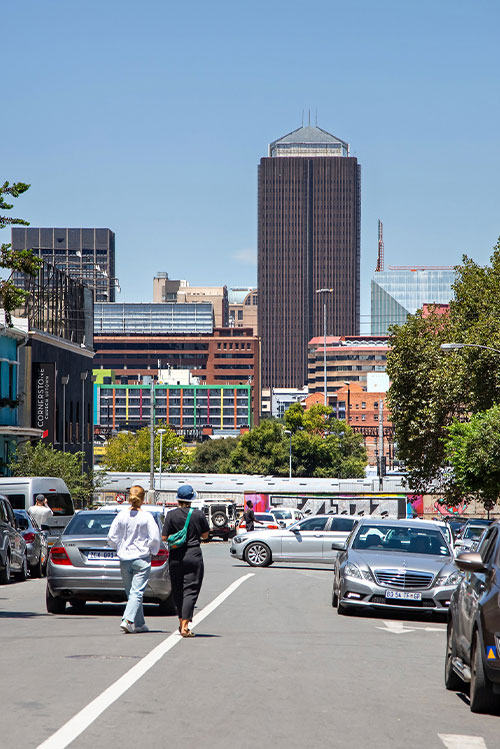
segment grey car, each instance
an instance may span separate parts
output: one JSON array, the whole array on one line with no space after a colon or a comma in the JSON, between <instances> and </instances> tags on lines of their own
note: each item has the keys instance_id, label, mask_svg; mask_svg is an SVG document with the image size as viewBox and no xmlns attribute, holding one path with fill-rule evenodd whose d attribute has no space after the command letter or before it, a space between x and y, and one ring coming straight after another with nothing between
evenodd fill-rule
<instances>
[{"instance_id":1,"label":"grey car","mask_svg":"<svg viewBox=\"0 0 500 749\"><path fill-rule=\"evenodd\" d=\"M349 609L367 607L413 610L446 613L453 592L462 577L454 564L452 552L441 530L432 523L419 520L383 520L364 518L346 544L334 545L340 550L335 565L332 598L332 605L337 608L339 614L349 613Z\"/></svg>"},{"instance_id":2,"label":"grey car","mask_svg":"<svg viewBox=\"0 0 500 749\"><path fill-rule=\"evenodd\" d=\"M26 550L27 560L31 577L42 577L45 572L48 558L48 550L47 531L41 530L37 523L26 510L14 510L14 513L18 528L26 543Z\"/></svg>"},{"instance_id":3,"label":"grey car","mask_svg":"<svg viewBox=\"0 0 500 749\"><path fill-rule=\"evenodd\" d=\"M9 584L13 572L19 580L25 580L28 573L28 565L26 551L26 543L18 527L10 502L4 495L0 495L0 584Z\"/></svg>"},{"instance_id":4,"label":"grey car","mask_svg":"<svg viewBox=\"0 0 500 749\"><path fill-rule=\"evenodd\" d=\"M277 561L333 563L338 552L331 547L334 542L343 542L352 531L358 519L357 517L326 514L307 517L284 529L256 531L239 534L232 539L230 554L234 557L247 562L251 566L267 566Z\"/></svg>"},{"instance_id":5,"label":"grey car","mask_svg":"<svg viewBox=\"0 0 500 749\"><path fill-rule=\"evenodd\" d=\"M116 515L116 511L105 512L101 510L81 511L75 514L56 543L51 547L47 569L46 607L49 613L60 614L65 612L67 601L75 610L83 610L86 601L115 602L127 601L121 577L119 561L115 550L108 546L107 537L110 526ZM175 611L171 594L171 586L168 567L168 550L162 541L158 554L152 558L151 574L144 595L144 603L157 603L161 613L172 615ZM153 515L161 533L163 521L163 514L161 510Z\"/></svg>"}]
</instances>

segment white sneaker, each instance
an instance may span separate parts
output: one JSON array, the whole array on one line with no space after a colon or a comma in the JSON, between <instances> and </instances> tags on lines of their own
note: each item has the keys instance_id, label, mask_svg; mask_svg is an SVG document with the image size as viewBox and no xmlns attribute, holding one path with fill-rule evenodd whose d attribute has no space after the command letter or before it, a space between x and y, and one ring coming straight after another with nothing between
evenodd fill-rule
<instances>
[{"instance_id":1,"label":"white sneaker","mask_svg":"<svg viewBox=\"0 0 500 749\"><path fill-rule=\"evenodd\" d=\"M145 623L144 625L135 628L135 633L144 633L149 632L149 629Z\"/></svg>"},{"instance_id":2,"label":"white sneaker","mask_svg":"<svg viewBox=\"0 0 500 749\"><path fill-rule=\"evenodd\" d=\"M120 627L124 633L134 633L134 627L133 623L129 622L125 619L121 622Z\"/></svg>"}]
</instances>

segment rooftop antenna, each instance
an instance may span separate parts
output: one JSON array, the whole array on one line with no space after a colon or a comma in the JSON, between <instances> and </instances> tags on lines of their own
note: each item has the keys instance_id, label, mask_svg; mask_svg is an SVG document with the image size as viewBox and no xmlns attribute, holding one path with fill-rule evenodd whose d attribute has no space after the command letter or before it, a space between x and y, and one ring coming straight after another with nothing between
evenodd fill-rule
<instances>
[{"instance_id":1,"label":"rooftop antenna","mask_svg":"<svg viewBox=\"0 0 500 749\"><path fill-rule=\"evenodd\" d=\"M302 111L302 128L304 125L304 108Z\"/></svg>"},{"instance_id":2,"label":"rooftop antenna","mask_svg":"<svg viewBox=\"0 0 500 749\"><path fill-rule=\"evenodd\" d=\"M310 127L310 108L308 111L308 124Z\"/></svg>"},{"instance_id":3,"label":"rooftop antenna","mask_svg":"<svg viewBox=\"0 0 500 749\"><path fill-rule=\"evenodd\" d=\"M377 261L376 272L384 271L384 253L383 230L383 226L382 222L378 219L378 254Z\"/></svg>"}]
</instances>

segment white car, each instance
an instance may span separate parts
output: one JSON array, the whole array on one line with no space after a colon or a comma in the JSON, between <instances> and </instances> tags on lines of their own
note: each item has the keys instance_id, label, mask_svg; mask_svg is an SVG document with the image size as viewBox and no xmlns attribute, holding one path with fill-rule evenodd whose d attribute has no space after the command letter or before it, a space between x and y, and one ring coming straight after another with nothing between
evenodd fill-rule
<instances>
[{"instance_id":1,"label":"white car","mask_svg":"<svg viewBox=\"0 0 500 749\"><path fill-rule=\"evenodd\" d=\"M305 517L302 511L295 508L283 507L278 508L270 508L270 512L276 517L280 526L286 528L292 525L299 520Z\"/></svg>"},{"instance_id":2,"label":"white car","mask_svg":"<svg viewBox=\"0 0 500 749\"><path fill-rule=\"evenodd\" d=\"M255 531L260 530L264 531L267 530L276 530L280 527L277 519L273 513L264 513L254 512L255 522ZM242 518L239 523L236 529L236 533L246 533L246 524L244 518Z\"/></svg>"}]
</instances>

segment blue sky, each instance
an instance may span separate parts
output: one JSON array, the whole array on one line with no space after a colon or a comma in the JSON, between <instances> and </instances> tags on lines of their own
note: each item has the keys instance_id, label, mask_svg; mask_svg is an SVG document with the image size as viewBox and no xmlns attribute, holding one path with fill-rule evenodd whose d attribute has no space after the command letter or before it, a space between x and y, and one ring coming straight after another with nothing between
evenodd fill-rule
<instances>
[{"instance_id":1,"label":"blue sky","mask_svg":"<svg viewBox=\"0 0 500 749\"><path fill-rule=\"evenodd\" d=\"M378 217L384 222L386 264L455 265L464 252L486 265L500 232L500 167L498 30L500 26L499 2L363 0L304 3L255 0L251 3L199 2L177 4L148 0L139 3L128 0L27 0L2 7L2 87L1 178L31 182L30 192L17 201L16 212L36 226L107 226L116 232L117 265L122 301L151 301L153 277L157 270L197 283L254 284L256 279L257 165L271 141L301 125L302 110L318 113L318 125L347 141L362 165L362 332L368 332L370 282L376 259Z\"/></svg>"}]
</instances>

